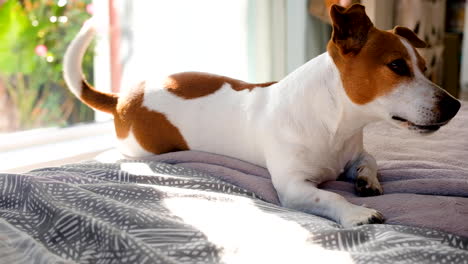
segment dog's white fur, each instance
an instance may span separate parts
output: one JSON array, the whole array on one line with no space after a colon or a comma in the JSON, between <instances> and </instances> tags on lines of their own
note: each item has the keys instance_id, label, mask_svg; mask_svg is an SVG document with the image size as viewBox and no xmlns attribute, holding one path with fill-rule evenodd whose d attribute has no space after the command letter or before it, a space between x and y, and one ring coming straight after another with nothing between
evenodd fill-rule
<instances>
[{"instance_id":1,"label":"dog's white fur","mask_svg":"<svg viewBox=\"0 0 468 264\"><path fill-rule=\"evenodd\" d=\"M350 100L343 87L339 72L333 60L327 52L311 60L279 82L267 88L238 91L231 89L228 83L214 93L199 98L187 100L167 91L159 81L148 81L144 93L144 107L165 114L169 121L180 130L190 149L210 152L235 157L268 168L282 205L333 219L345 226L352 226L369 222L373 219L383 219L376 210L348 203L341 195L318 189L318 184L330 180L335 180L345 169L354 168L354 172L347 175L354 179L361 178L365 180L369 187L382 191L377 175L377 165L375 159L363 149L363 129L365 125L378 120L390 120L394 113L422 122L423 117L422 113L415 113L414 109L436 104L433 97L435 89L440 89L426 79L417 67L417 59L411 46L407 41L401 38L403 44L411 56L411 61L416 75L413 81L401 85L392 92L364 105L357 105ZM79 97L81 92L81 59L86 48L92 38L94 31L88 22L71 44L65 56L65 78L71 90ZM123 153L130 156L143 156L148 154L131 135L120 143L120 148Z\"/></svg>"}]
</instances>

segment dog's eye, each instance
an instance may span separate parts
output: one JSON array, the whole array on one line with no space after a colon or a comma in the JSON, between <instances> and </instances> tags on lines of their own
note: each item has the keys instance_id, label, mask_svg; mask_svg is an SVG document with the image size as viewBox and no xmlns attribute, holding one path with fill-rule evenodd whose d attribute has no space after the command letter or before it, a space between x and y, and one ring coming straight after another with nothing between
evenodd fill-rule
<instances>
[{"instance_id":1,"label":"dog's eye","mask_svg":"<svg viewBox=\"0 0 468 264\"><path fill-rule=\"evenodd\" d=\"M392 70L392 71L401 76L411 76L409 68L404 59L397 59L386 65Z\"/></svg>"}]
</instances>

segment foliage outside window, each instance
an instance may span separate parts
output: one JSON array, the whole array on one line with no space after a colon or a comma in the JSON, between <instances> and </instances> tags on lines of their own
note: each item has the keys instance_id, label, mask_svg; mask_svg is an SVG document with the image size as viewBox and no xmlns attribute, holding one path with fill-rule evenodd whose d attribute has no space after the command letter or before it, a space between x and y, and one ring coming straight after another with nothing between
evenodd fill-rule
<instances>
[{"instance_id":1,"label":"foliage outside window","mask_svg":"<svg viewBox=\"0 0 468 264\"><path fill-rule=\"evenodd\" d=\"M63 56L67 46L92 12L91 0L5 0L0 0L0 132L19 130L50 126L63 126L75 123L93 120L93 111L78 101L67 89L62 76L62 64ZM92 47L83 59L83 70L90 80L92 80L93 64L93 51Z\"/></svg>"}]
</instances>

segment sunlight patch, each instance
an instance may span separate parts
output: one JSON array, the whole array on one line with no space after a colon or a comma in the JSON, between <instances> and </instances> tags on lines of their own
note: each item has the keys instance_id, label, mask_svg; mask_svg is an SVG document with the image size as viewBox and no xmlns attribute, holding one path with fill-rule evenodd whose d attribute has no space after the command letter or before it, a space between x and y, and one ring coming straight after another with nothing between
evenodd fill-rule
<instances>
[{"instance_id":1,"label":"sunlight patch","mask_svg":"<svg viewBox=\"0 0 468 264\"><path fill-rule=\"evenodd\" d=\"M188 197L168 198L164 201L166 207L186 222L198 229L206 235L208 240L223 250L220 254L222 262L231 263L304 263L319 262L325 260L335 263L353 263L351 256L345 252L327 250L310 242L312 236L309 231L293 221L289 221L270 213L264 212L258 208L249 200L244 198L231 196L230 199L215 199L208 201Z\"/></svg>"},{"instance_id":2,"label":"sunlight patch","mask_svg":"<svg viewBox=\"0 0 468 264\"><path fill-rule=\"evenodd\" d=\"M155 176L160 175L159 173L155 173L150 167L148 164L135 162L135 163L129 162L131 163L122 163L120 166L121 170L124 171L125 171L131 174L138 175Z\"/></svg>"}]
</instances>

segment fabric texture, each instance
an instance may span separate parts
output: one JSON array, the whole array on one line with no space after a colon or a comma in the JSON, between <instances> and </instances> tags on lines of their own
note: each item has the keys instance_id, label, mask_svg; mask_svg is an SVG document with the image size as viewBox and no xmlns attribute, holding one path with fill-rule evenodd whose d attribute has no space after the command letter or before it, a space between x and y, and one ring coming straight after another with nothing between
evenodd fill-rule
<instances>
[{"instance_id":1,"label":"fabric texture","mask_svg":"<svg viewBox=\"0 0 468 264\"><path fill-rule=\"evenodd\" d=\"M0 174L0 263L309 263L313 261L337 263L419 263L435 262L440 263L462 263L468 261L468 239L435 230L392 225L367 225L346 229L331 221L315 216L280 207L255 198L255 194L201 172L176 165L151 161L129 161L123 160L116 163L91 163L70 165L59 168L45 168L25 174Z\"/></svg>"}]
</instances>

